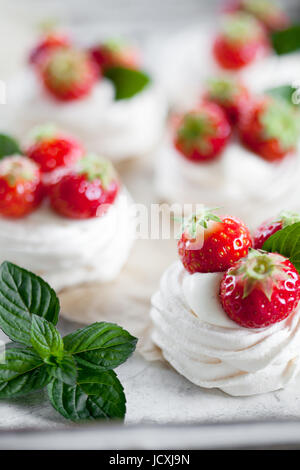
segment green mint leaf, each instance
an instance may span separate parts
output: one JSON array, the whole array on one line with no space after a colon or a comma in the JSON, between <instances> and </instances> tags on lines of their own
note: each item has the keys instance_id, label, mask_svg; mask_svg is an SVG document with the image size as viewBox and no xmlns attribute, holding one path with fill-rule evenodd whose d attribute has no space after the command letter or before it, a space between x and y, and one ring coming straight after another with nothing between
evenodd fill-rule
<instances>
[{"instance_id":1,"label":"green mint leaf","mask_svg":"<svg viewBox=\"0 0 300 470\"><path fill-rule=\"evenodd\" d=\"M289 53L294 52L300 49L300 24L295 24L285 29L274 32L271 36L271 42L276 53L280 55Z\"/></svg>"},{"instance_id":2,"label":"green mint leaf","mask_svg":"<svg viewBox=\"0 0 300 470\"><path fill-rule=\"evenodd\" d=\"M38 316L39 315L32 315L31 332L31 343L34 349L44 361L49 364L56 364L56 360L60 360L63 356L64 348L63 340L58 331L53 324L49 322L43 318Z\"/></svg>"},{"instance_id":3,"label":"green mint leaf","mask_svg":"<svg viewBox=\"0 0 300 470\"><path fill-rule=\"evenodd\" d=\"M0 399L9 398L24 395L30 392L43 388L48 384L50 379L42 360L35 352L28 348L16 348L10 347L5 352L5 357L4 361L0 363Z\"/></svg>"},{"instance_id":4,"label":"green mint leaf","mask_svg":"<svg viewBox=\"0 0 300 470\"><path fill-rule=\"evenodd\" d=\"M77 367L76 362L71 355L66 355L60 360L58 365L48 366L48 371L51 376L69 385L75 385L77 378Z\"/></svg>"},{"instance_id":5,"label":"green mint leaf","mask_svg":"<svg viewBox=\"0 0 300 470\"><path fill-rule=\"evenodd\" d=\"M64 337L64 346L67 351L75 356L77 363L83 367L91 367L100 370L106 370L113 369L127 360L130 355L134 352L137 343L137 339L129 334L126 330L115 324L103 322L98 322L78 330Z\"/></svg>"},{"instance_id":6,"label":"green mint leaf","mask_svg":"<svg viewBox=\"0 0 300 470\"><path fill-rule=\"evenodd\" d=\"M119 100L131 98L143 90L150 82L150 77L144 72L123 67L111 67L104 73L105 77L112 81L114 85L115 89L115 99Z\"/></svg>"},{"instance_id":7,"label":"green mint leaf","mask_svg":"<svg viewBox=\"0 0 300 470\"><path fill-rule=\"evenodd\" d=\"M39 368L21 375L10 381L0 383L0 399L4 399L13 398L26 395L26 394L43 389L50 382L51 378L47 371L47 367L44 365Z\"/></svg>"},{"instance_id":8,"label":"green mint leaf","mask_svg":"<svg viewBox=\"0 0 300 470\"><path fill-rule=\"evenodd\" d=\"M59 380L55 379L49 383L47 388L49 398L54 408L64 417L73 421L101 419L123 419L126 412L126 400L123 388L116 375L113 371L104 372L91 374L86 371L81 371L76 385L70 386Z\"/></svg>"},{"instance_id":9,"label":"green mint leaf","mask_svg":"<svg viewBox=\"0 0 300 470\"><path fill-rule=\"evenodd\" d=\"M18 348L19 349L24 349L24 345L20 343L12 341L10 342L5 343L5 350Z\"/></svg>"},{"instance_id":10,"label":"green mint leaf","mask_svg":"<svg viewBox=\"0 0 300 470\"><path fill-rule=\"evenodd\" d=\"M16 154L22 154L22 152L18 143L15 139L9 136L4 134L0 134L0 160L5 157L8 156Z\"/></svg>"},{"instance_id":11,"label":"green mint leaf","mask_svg":"<svg viewBox=\"0 0 300 470\"><path fill-rule=\"evenodd\" d=\"M28 271L8 262L4 262L0 267L0 326L3 331L11 340L31 346L31 337L30 333L31 329L32 313L44 318L55 325L57 323L60 306L59 301L53 289L44 281L39 277Z\"/></svg>"},{"instance_id":12,"label":"green mint leaf","mask_svg":"<svg viewBox=\"0 0 300 470\"><path fill-rule=\"evenodd\" d=\"M295 88L289 85L284 85L273 88L265 90L267 94L274 97L274 98L283 100L289 104L293 106L298 107L298 105L293 102L293 96L295 92Z\"/></svg>"},{"instance_id":13,"label":"green mint leaf","mask_svg":"<svg viewBox=\"0 0 300 470\"><path fill-rule=\"evenodd\" d=\"M0 383L14 379L16 377L41 366L43 363L42 359L33 351L30 349L22 347L24 348L10 348L5 351L4 357L4 361L0 363Z\"/></svg>"},{"instance_id":14,"label":"green mint leaf","mask_svg":"<svg viewBox=\"0 0 300 470\"><path fill-rule=\"evenodd\" d=\"M89 396L89 407L91 415L98 417L123 419L126 413L126 399L123 387L114 371L99 372L84 370L79 371L78 383L83 391Z\"/></svg>"},{"instance_id":15,"label":"green mint leaf","mask_svg":"<svg viewBox=\"0 0 300 470\"><path fill-rule=\"evenodd\" d=\"M264 244L262 248L263 250L280 254L288 258L295 267L300 274L300 222L297 222L278 231L269 238Z\"/></svg>"}]
</instances>

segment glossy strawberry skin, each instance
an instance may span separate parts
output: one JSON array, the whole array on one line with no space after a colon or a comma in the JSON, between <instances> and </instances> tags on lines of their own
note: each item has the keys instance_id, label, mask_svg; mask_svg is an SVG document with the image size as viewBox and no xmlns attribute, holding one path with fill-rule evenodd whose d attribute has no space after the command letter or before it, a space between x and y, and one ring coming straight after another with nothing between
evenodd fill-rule
<instances>
[{"instance_id":1,"label":"glossy strawberry skin","mask_svg":"<svg viewBox=\"0 0 300 470\"><path fill-rule=\"evenodd\" d=\"M210 102L202 102L196 109L181 118L177 118L175 126L175 131L174 144L176 149L187 159L193 162L209 162L219 157L224 150L230 138L232 129L226 116L221 107L214 103ZM184 124L184 121L187 115L199 115L199 114L203 115L205 120L212 125L214 129L213 134L203 133L199 138L208 145L208 148L204 150L199 147L196 143L187 146L186 138L180 137L180 130Z\"/></svg>"},{"instance_id":2,"label":"glossy strawberry skin","mask_svg":"<svg viewBox=\"0 0 300 470\"><path fill-rule=\"evenodd\" d=\"M238 282L236 276L231 275L235 267L230 268L223 277L220 287L220 300L224 310L231 319L243 327L248 328L260 328L267 327L283 320L295 311L298 305L300 297L300 277L294 266L284 257L282 262L285 267L288 274L288 280L280 281L277 285L273 287L272 295L270 301L262 290L258 288L254 288L246 298L243 298L244 287L242 282Z\"/></svg>"},{"instance_id":3,"label":"glossy strawberry skin","mask_svg":"<svg viewBox=\"0 0 300 470\"><path fill-rule=\"evenodd\" d=\"M73 138L61 135L54 136L56 137L43 138L39 139L26 150L26 155L37 163L39 164L42 173L47 173L62 167L69 167L74 164L75 164L78 159L83 156L84 150L81 144Z\"/></svg>"},{"instance_id":4,"label":"glossy strawberry skin","mask_svg":"<svg viewBox=\"0 0 300 470\"><path fill-rule=\"evenodd\" d=\"M119 191L119 182L116 180L112 180L107 188L104 188L100 180L89 181L85 175L72 172L62 177L55 185L50 188L49 192L51 205L54 210L62 216L74 219L87 219L104 215L109 205L114 202Z\"/></svg>"},{"instance_id":5,"label":"glossy strawberry skin","mask_svg":"<svg viewBox=\"0 0 300 470\"><path fill-rule=\"evenodd\" d=\"M255 249L261 249L268 238L269 238L275 233L283 228L283 222L281 221L267 221L269 222L264 222L256 231L253 238L253 244Z\"/></svg>"},{"instance_id":6,"label":"glossy strawberry skin","mask_svg":"<svg viewBox=\"0 0 300 470\"><path fill-rule=\"evenodd\" d=\"M212 272L224 272L241 258L247 255L248 251L252 246L252 241L250 233L248 229L242 222L235 218L227 216L228 217L221 217L222 223L215 223L213 230L204 230L204 235L203 246L197 244L197 240L193 240L185 231L178 242L178 250L179 256L186 270L190 273L201 272L205 273ZM190 243L194 244L194 250Z\"/></svg>"},{"instance_id":7,"label":"glossy strawberry skin","mask_svg":"<svg viewBox=\"0 0 300 470\"><path fill-rule=\"evenodd\" d=\"M264 135L264 128L261 121L262 116L271 101L269 98L264 98L257 101L253 101L245 108L243 113L239 122L239 132L241 140L245 146L266 160L271 162L282 160L287 154L295 151L296 150L295 146L290 146L289 148L283 149L278 138L266 138Z\"/></svg>"},{"instance_id":8,"label":"glossy strawberry skin","mask_svg":"<svg viewBox=\"0 0 300 470\"><path fill-rule=\"evenodd\" d=\"M237 124L246 106L248 106L250 99L250 95L248 90L241 82L237 82L237 91L233 98L228 100L224 100L220 99L213 95L208 91L204 94L203 101L213 102L221 107L225 113L230 123L233 125Z\"/></svg>"},{"instance_id":9,"label":"glossy strawberry skin","mask_svg":"<svg viewBox=\"0 0 300 470\"><path fill-rule=\"evenodd\" d=\"M36 165L36 167L31 178L27 178L17 177L13 182L6 176L1 173L2 160L0 162L0 215L9 218L13 218L15 219L24 217L30 214L39 206L43 199L44 195L44 190L41 181L41 177L39 169ZM14 157L5 157L9 159Z\"/></svg>"},{"instance_id":10,"label":"glossy strawberry skin","mask_svg":"<svg viewBox=\"0 0 300 470\"><path fill-rule=\"evenodd\" d=\"M51 51L61 47L66 47L70 46L70 42L69 38L65 35L56 33L52 33L45 36L37 45L31 52L29 58L29 63L33 65L37 66L41 65Z\"/></svg>"},{"instance_id":11,"label":"glossy strawberry skin","mask_svg":"<svg viewBox=\"0 0 300 470\"><path fill-rule=\"evenodd\" d=\"M40 68L39 75L46 91L59 101L67 102L81 99L90 94L98 79L98 70L94 62L89 56L78 51L73 51L70 49L59 49L61 50L51 52ZM66 69L74 69L72 78L69 81L63 70L63 64L64 60L66 65ZM72 64L67 66L67 63ZM69 53L69 59L67 55Z\"/></svg>"},{"instance_id":12,"label":"glossy strawberry skin","mask_svg":"<svg viewBox=\"0 0 300 470\"><path fill-rule=\"evenodd\" d=\"M213 50L214 56L219 65L223 68L229 70L236 70L240 69L253 62L256 58L259 52L265 47L261 40L251 41L244 44L234 44L227 40L221 35L216 38L213 46Z\"/></svg>"},{"instance_id":13,"label":"glossy strawberry skin","mask_svg":"<svg viewBox=\"0 0 300 470\"><path fill-rule=\"evenodd\" d=\"M120 50L113 50L103 43L90 49L90 54L92 58L98 66L100 75L108 69L112 67L119 67L119 66L132 69L138 69L140 66L140 58L138 53L134 48L128 47L120 48Z\"/></svg>"}]
</instances>

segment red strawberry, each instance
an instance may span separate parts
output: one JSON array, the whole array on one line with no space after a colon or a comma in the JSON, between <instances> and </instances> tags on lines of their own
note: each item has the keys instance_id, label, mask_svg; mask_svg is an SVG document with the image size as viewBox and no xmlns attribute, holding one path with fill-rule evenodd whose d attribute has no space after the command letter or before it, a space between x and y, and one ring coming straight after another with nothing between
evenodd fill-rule
<instances>
[{"instance_id":1,"label":"red strawberry","mask_svg":"<svg viewBox=\"0 0 300 470\"><path fill-rule=\"evenodd\" d=\"M183 229L183 233L178 243L178 250L179 256L186 270L191 273L200 272L221 272L226 270L241 258L246 256L252 244L251 236L248 229L242 222L235 218L227 216L221 218L217 217L207 209L203 209L202 213L193 215L184 222Z\"/></svg>"},{"instance_id":2,"label":"red strawberry","mask_svg":"<svg viewBox=\"0 0 300 470\"><path fill-rule=\"evenodd\" d=\"M95 155L87 155L78 161L77 169L65 175L54 185L50 189L50 195L51 205L54 210L60 214L66 217L78 219L83 219L102 216L114 201L119 191L119 182L111 163Z\"/></svg>"},{"instance_id":3,"label":"red strawberry","mask_svg":"<svg viewBox=\"0 0 300 470\"><path fill-rule=\"evenodd\" d=\"M98 72L95 63L90 59L88 55L83 52L74 49L66 48L62 48L53 51L42 65L40 72L42 80L46 90L50 93L57 99L63 101L69 101L82 98L90 93L98 78Z\"/></svg>"},{"instance_id":4,"label":"red strawberry","mask_svg":"<svg viewBox=\"0 0 300 470\"><path fill-rule=\"evenodd\" d=\"M52 33L45 35L34 48L30 53L29 60L30 64L35 65L41 65L43 61L47 58L48 54L54 50L63 47L69 47L71 44L69 39L66 35L59 33L52 32Z\"/></svg>"},{"instance_id":5,"label":"red strawberry","mask_svg":"<svg viewBox=\"0 0 300 470\"><path fill-rule=\"evenodd\" d=\"M5 217L20 218L25 216L35 210L41 202L43 197L43 191L42 187L39 167L32 161L28 158L23 156L16 155L7 157L0 161L0 214Z\"/></svg>"},{"instance_id":6,"label":"red strawberry","mask_svg":"<svg viewBox=\"0 0 300 470\"><path fill-rule=\"evenodd\" d=\"M282 211L277 218L264 222L256 231L254 235L254 249L261 249L268 238L278 231L286 227L295 223L300 222L300 214L287 211Z\"/></svg>"},{"instance_id":7,"label":"red strawberry","mask_svg":"<svg viewBox=\"0 0 300 470\"><path fill-rule=\"evenodd\" d=\"M137 69L139 68L141 63L139 51L133 47L121 42L122 41L111 40L95 46L91 48L90 52L93 59L97 64L101 74L101 71L105 72L108 68L121 66L126 68Z\"/></svg>"},{"instance_id":8,"label":"red strawberry","mask_svg":"<svg viewBox=\"0 0 300 470\"><path fill-rule=\"evenodd\" d=\"M195 162L205 162L210 161L218 157L225 148L231 133L231 127L224 113L220 107L214 103L204 103L197 108L187 113L178 119L175 129L175 133L174 144L178 151L183 154L186 158Z\"/></svg>"},{"instance_id":9,"label":"red strawberry","mask_svg":"<svg viewBox=\"0 0 300 470\"><path fill-rule=\"evenodd\" d=\"M300 277L297 271L291 262L286 258L278 254L252 250L248 256L240 261L226 272L221 282L220 289L220 299L224 310L231 319L240 325L247 328L259 328L266 327L283 320L295 311L298 305L300 297Z\"/></svg>"},{"instance_id":10,"label":"red strawberry","mask_svg":"<svg viewBox=\"0 0 300 470\"><path fill-rule=\"evenodd\" d=\"M279 30L285 28L289 26L290 22L289 18L276 2L268 0L236 0L231 2L227 5L226 10L227 12L244 11L254 16L270 31L274 31Z\"/></svg>"},{"instance_id":11,"label":"red strawberry","mask_svg":"<svg viewBox=\"0 0 300 470\"><path fill-rule=\"evenodd\" d=\"M266 97L250 104L241 117L239 125L240 134L242 142L251 150L267 160L272 161L280 160L289 153L294 152L297 146L299 135L299 121L296 113L290 105L281 100L277 100L270 97Z\"/></svg>"},{"instance_id":12,"label":"red strawberry","mask_svg":"<svg viewBox=\"0 0 300 470\"><path fill-rule=\"evenodd\" d=\"M250 15L243 13L234 13L225 17L223 27L220 33L215 40L213 50L215 58L221 67L228 69L239 69L251 63L261 54L266 52L267 48L267 37L265 32L258 21Z\"/></svg>"},{"instance_id":13,"label":"red strawberry","mask_svg":"<svg viewBox=\"0 0 300 470\"><path fill-rule=\"evenodd\" d=\"M250 99L249 93L246 87L242 83L242 82L234 77L228 77L216 78L209 80L207 84L207 89L204 98L206 100L214 102L223 108L229 120L234 125L239 119L241 112L248 103Z\"/></svg>"},{"instance_id":14,"label":"red strawberry","mask_svg":"<svg viewBox=\"0 0 300 470\"><path fill-rule=\"evenodd\" d=\"M35 131L34 140L25 152L27 156L40 165L41 171L43 173L47 173L62 167L68 167L74 164L77 160L83 156L84 150L81 144L72 137L63 134L59 132L52 126L46 126L39 128Z\"/></svg>"}]
</instances>

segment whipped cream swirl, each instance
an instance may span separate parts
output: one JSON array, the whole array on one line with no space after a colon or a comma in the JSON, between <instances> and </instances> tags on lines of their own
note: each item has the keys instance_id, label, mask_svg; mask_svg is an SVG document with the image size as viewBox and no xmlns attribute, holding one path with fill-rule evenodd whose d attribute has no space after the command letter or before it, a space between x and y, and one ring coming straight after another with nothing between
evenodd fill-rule
<instances>
[{"instance_id":1,"label":"whipped cream swirl","mask_svg":"<svg viewBox=\"0 0 300 470\"><path fill-rule=\"evenodd\" d=\"M153 341L160 347L165 358L178 372L197 385L207 388L218 388L231 395L237 396L261 394L285 387L293 380L299 371L300 361L300 315L299 310L283 321L266 328L256 329L243 328L229 319L223 310L218 298L218 290L223 273L198 273L191 275L184 269L180 262L176 262L167 269L162 278L159 291L153 296L151 315L154 324Z\"/></svg>"},{"instance_id":2,"label":"whipped cream swirl","mask_svg":"<svg viewBox=\"0 0 300 470\"><path fill-rule=\"evenodd\" d=\"M43 277L56 290L82 283L94 281L103 282L113 280L119 273L127 259L135 236L135 226L131 209L132 201L127 191L123 188L116 200L103 217L81 220L73 220L61 217L49 208L46 204L24 219L15 220L0 218L0 262L6 260L17 264Z\"/></svg>"},{"instance_id":3,"label":"whipped cream swirl","mask_svg":"<svg viewBox=\"0 0 300 470\"><path fill-rule=\"evenodd\" d=\"M230 143L221 156L210 163L196 163L190 162L176 150L169 135L165 143L158 152L156 168L156 189L161 198L173 203L188 204L204 204L211 207L222 207L223 212L232 213L241 218L251 227L255 227L259 223L270 217L270 214L276 214L282 209L287 208L298 211L300 192L299 186L300 158L298 154L287 155L281 162L269 162L249 151L237 142Z\"/></svg>"},{"instance_id":4,"label":"whipped cream swirl","mask_svg":"<svg viewBox=\"0 0 300 470\"><path fill-rule=\"evenodd\" d=\"M66 131L72 133L86 145L88 151L97 152L108 158L116 161L145 154L154 148L162 136L167 109L166 100L156 85L150 85L132 98L116 101L114 97L114 87L109 80L103 79L96 85L90 95L82 99L67 103L57 101L46 93L34 73L30 70L26 70L8 84L8 95L5 116L0 117L6 130L22 138L35 126L49 122L53 122Z\"/></svg>"}]
</instances>

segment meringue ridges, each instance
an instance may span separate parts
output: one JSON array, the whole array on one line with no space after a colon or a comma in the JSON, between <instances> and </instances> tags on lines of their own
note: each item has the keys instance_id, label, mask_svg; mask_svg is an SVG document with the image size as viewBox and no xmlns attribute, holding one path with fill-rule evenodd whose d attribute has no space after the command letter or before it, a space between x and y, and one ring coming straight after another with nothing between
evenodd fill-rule
<instances>
[{"instance_id":1,"label":"meringue ridges","mask_svg":"<svg viewBox=\"0 0 300 470\"><path fill-rule=\"evenodd\" d=\"M112 280L117 276L127 259L135 237L135 228L134 219L131 213L132 200L126 189L122 188L114 203L105 215L85 220L72 220L63 218L51 211L47 204L41 207L24 219L16 220L1 218L0 245L0 261L8 259L12 262L23 266L41 276L57 290L84 282L98 281L103 282ZM122 226L122 233L117 229Z\"/></svg>"},{"instance_id":2,"label":"meringue ridges","mask_svg":"<svg viewBox=\"0 0 300 470\"><path fill-rule=\"evenodd\" d=\"M236 396L261 394L283 388L294 379L299 370L300 359L299 354L300 328L300 318L299 309L285 320L267 328L251 329L241 327L229 319L223 310L218 298L218 291L223 273L202 273L188 274L179 261L169 267L162 277L159 291L153 296L151 315L154 324L153 340L162 350L164 356L176 370L197 385L207 388L219 388L228 394Z\"/></svg>"}]
</instances>

